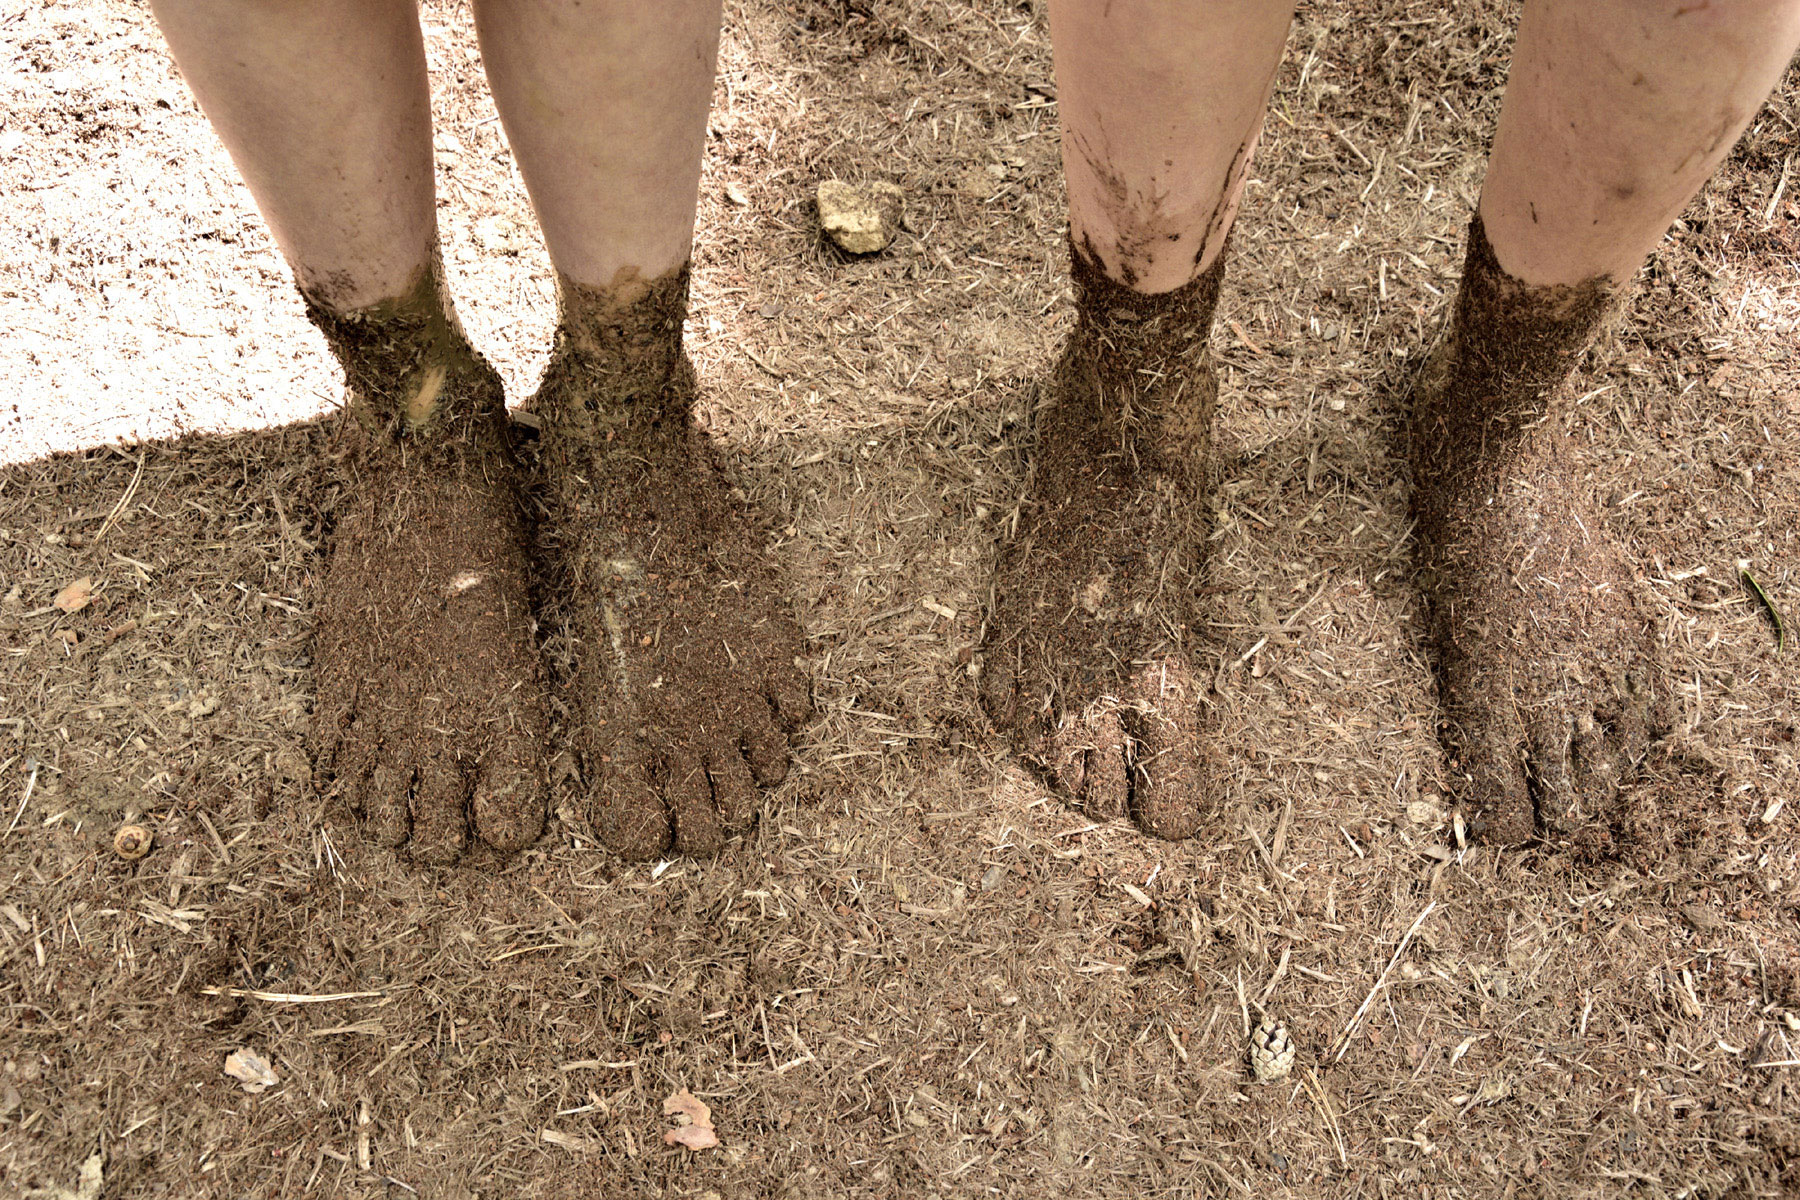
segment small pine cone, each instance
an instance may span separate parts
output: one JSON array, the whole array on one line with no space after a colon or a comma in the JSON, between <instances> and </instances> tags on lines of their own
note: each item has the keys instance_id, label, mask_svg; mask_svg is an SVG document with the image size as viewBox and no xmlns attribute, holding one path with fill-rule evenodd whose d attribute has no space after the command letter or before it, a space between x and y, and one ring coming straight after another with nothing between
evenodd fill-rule
<instances>
[{"instance_id":1,"label":"small pine cone","mask_svg":"<svg viewBox=\"0 0 1800 1200\"><path fill-rule=\"evenodd\" d=\"M1294 1062L1295 1048L1288 1031L1282 1023L1272 1018L1267 1018L1260 1023L1252 1034L1250 1048L1250 1061L1256 1079L1260 1082L1270 1082L1288 1074Z\"/></svg>"}]
</instances>

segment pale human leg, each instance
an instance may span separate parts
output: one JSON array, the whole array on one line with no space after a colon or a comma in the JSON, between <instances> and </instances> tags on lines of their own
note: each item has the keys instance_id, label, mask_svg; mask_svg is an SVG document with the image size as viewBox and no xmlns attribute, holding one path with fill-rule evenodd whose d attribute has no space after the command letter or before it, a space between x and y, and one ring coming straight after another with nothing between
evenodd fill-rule
<instances>
[{"instance_id":1,"label":"pale human leg","mask_svg":"<svg viewBox=\"0 0 1800 1200\"><path fill-rule=\"evenodd\" d=\"M502 850L535 840L545 812L544 711L529 605L528 563L498 377L463 338L437 271L428 85L416 8L407 0L241 3L230 0L155 0L154 11L183 73L231 153L299 281L309 316L325 335L346 376L346 412L331 434L330 462L337 494L316 610L314 661L318 692L312 724L316 780L365 817L374 837L425 861L451 862L477 837Z\"/></svg>"},{"instance_id":2,"label":"pale human leg","mask_svg":"<svg viewBox=\"0 0 1800 1200\"><path fill-rule=\"evenodd\" d=\"M690 248L718 37L719 0L578 5L564 0L476 0L477 23L493 90L558 273L559 323L551 364L530 407L543 424L539 455L548 510L542 526L554 625L568 632L569 660L560 664L571 709L571 737L594 825L609 845L628 857L712 852L759 808L756 784L778 782L787 770L787 736L810 712L807 685L796 664L802 641L761 534L732 493L707 440L691 423L696 380L682 348Z\"/></svg>"},{"instance_id":3,"label":"pale human leg","mask_svg":"<svg viewBox=\"0 0 1800 1200\"><path fill-rule=\"evenodd\" d=\"M1227 239L1294 9L1289 0L1246 0L1178 5L1137 0L1055 0L1050 9L1069 200L1077 324L1037 409L1030 475L1017 526L999 551L984 643L982 693L989 714L1052 785L1101 816L1128 813L1147 831L1170 838L1192 835L1216 810L1224 760L1206 723L1194 653L1209 515L1209 457L1216 384L1207 347Z\"/></svg>"},{"instance_id":4,"label":"pale human leg","mask_svg":"<svg viewBox=\"0 0 1800 1200\"><path fill-rule=\"evenodd\" d=\"M1414 383L1412 450L1420 563L1452 767L1488 836L1506 842L1571 831L1603 812L1666 719L1670 691L1631 554L1606 533L1599 507L1572 465L1563 428L1574 407L1566 380L1607 319L1621 304L1644 257L1729 151L1800 45L1800 3L1690 0L1534 0L1526 7L1490 165L1451 322Z\"/></svg>"},{"instance_id":5,"label":"pale human leg","mask_svg":"<svg viewBox=\"0 0 1800 1200\"><path fill-rule=\"evenodd\" d=\"M329 0L317 4L291 0L246 5L225 0L153 0L152 10L185 78L235 162L302 287L337 311L349 311L404 295L432 256L436 234L428 81L416 6L407 0Z\"/></svg>"}]
</instances>

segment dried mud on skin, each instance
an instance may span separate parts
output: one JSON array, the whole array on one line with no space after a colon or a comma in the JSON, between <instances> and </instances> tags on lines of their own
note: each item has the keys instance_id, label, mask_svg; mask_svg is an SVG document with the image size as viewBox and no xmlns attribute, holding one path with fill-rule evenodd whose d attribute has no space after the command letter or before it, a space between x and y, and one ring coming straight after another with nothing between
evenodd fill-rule
<instances>
[{"instance_id":1,"label":"dried mud on skin","mask_svg":"<svg viewBox=\"0 0 1800 1200\"><path fill-rule=\"evenodd\" d=\"M0 448L0 1056L0 1194L75 1183L98 1149L108 1196L628 1195L686 1197L1265 1195L1772 1196L1795 1190L1799 977L1794 662L1736 576L1740 558L1784 613L1800 612L1800 362L1795 359L1795 77L1653 258L1618 326L1584 361L1567 446L1609 536L1642 554L1647 609L1676 678L1677 720L1631 806L1597 820L1577 849L1463 849L1450 822L1425 615L1412 579L1403 393L1445 312L1508 57L1510 9L1419 3L1313 6L1301 13L1248 186L1212 340L1220 383L1209 639L1223 648L1210 717L1231 752L1221 827L1178 845L1081 814L1044 790L987 722L970 674L999 531L1021 493L1028 410L1071 327L1049 51L1040 13L1004 4L734 5L728 11L688 318L698 419L771 534L801 632L817 717L796 735L789 776L714 861L626 864L593 843L570 775L559 770L547 835L514 858L437 871L407 865L313 797L306 777L327 436L302 422L335 403L336 375L242 189L135 5L32 8L5 24L1 150L15 186L0 209ZM532 395L551 351L557 292L480 78L467 11L428 5L447 274L471 337L520 399ZM807 206L825 176L900 182L912 227L867 262L822 247ZM1265 1014L1292 1032L1297 1062L1281 1084L1253 1085L1244 1049ZM709 1107L720 1148L666 1146L664 1101L686 1090ZM266 1060L281 1082L252 1096L223 1068L240 1048ZM111 850L119 825L151 829L151 852L128 862ZM51 598L88 576L92 603L64 613ZM136 430L174 441L94 448Z\"/></svg>"},{"instance_id":2,"label":"dried mud on skin","mask_svg":"<svg viewBox=\"0 0 1800 1200\"><path fill-rule=\"evenodd\" d=\"M318 501L328 521L316 605L314 648L317 695L311 729L316 785L363 817L367 836L420 862L453 863L476 837L497 850L514 851L538 838L545 816L547 726L531 609L530 572L517 470L510 448L500 378L468 345L447 303L435 263L404 298L350 314L335 313L309 295L306 308L345 370L346 412L332 420L331 490Z\"/></svg>"},{"instance_id":3,"label":"dried mud on skin","mask_svg":"<svg viewBox=\"0 0 1800 1200\"><path fill-rule=\"evenodd\" d=\"M734 499L706 438L692 423L696 376L681 347L690 273L686 265L654 280L627 277L602 290L559 279L561 317L553 359L529 408L543 429L536 457L543 514L539 526L550 618L566 632L551 657L560 660L568 694L563 736L575 747L594 825L607 845L628 859L648 859L666 851L708 856L746 826L760 805L757 786L780 784L789 769L787 735L811 715L806 683L797 666L801 640L776 569L744 504Z\"/></svg>"},{"instance_id":4,"label":"dried mud on skin","mask_svg":"<svg viewBox=\"0 0 1800 1200\"><path fill-rule=\"evenodd\" d=\"M1205 719L1195 631L1201 624L1217 383L1207 347L1226 255L1199 278L1169 293L1146 297L1113 283L1087 248L1070 247L1078 320L1034 414L1027 484L1016 528L1007 530L998 551L981 664L984 707L1052 787L1104 820L1128 815L1146 832L1175 840L1202 832L1219 809L1217 794L1228 763Z\"/></svg>"},{"instance_id":5,"label":"dried mud on skin","mask_svg":"<svg viewBox=\"0 0 1800 1200\"><path fill-rule=\"evenodd\" d=\"M1420 587L1426 601L1448 753L1459 797L1473 807L1472 832L1503 844L1519 845L1539 833L1567 836L1633 802L1627 794L1651 739L1668 733L1671 684L1640 591L1641 569L1614 543L1568 451L1565 422L1574 400L1574 369L1619 302L1620 285L1605 277L1570 287L1530 287L1503 272L1476 217L1451 319L1410 388L1410 434Z\"/></svg>"}]
</instances>

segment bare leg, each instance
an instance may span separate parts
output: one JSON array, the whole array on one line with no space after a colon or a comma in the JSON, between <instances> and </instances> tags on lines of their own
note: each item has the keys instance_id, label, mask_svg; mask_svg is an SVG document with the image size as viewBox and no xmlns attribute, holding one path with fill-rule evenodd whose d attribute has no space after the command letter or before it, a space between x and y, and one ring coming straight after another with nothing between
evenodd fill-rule
<instances>
[{"instance_id":1,"label":"bare leg","mask_svg":"<svg viewBox=\"0 0 1800 1200\"><path fill-rule=\"evenodd\" d=\"M721 0L617 0L585 6L568 0L478 0L475 7L478 33L496 101L558 273L588 288L610 287L622 270L652 280L686 264L692 240L704 143L717 55Z\"/></svg>"},{"instance_id":2,"label":"bare leg","mask_svg":"<svg viewBox=\"0 0 1800 1200\"><path fill-rule=\"evenodd\" d=\"M690 422L696 380L680 344L689 284L687 266L718 36L719 0L578 5L565 0L477 0L477 20L494 92L559 274L560 317L555 352L532 408L542 418L541 464L547 505L542 538L551 566L552 624L568 631L573 737L594 821L605 841L627 857L712 852L758 808L756 784L778 782L788 768L786 734L810 712L806 683L795 664L801 638L754 520L735 502L706 440Z\"/></svg>"},{"instance_id":3,"label":"bare leg","mask_svg":"<svg viewBox=\"0 0 1800 1200\"><path fill-rule=\"evenodd\" d=\"M242 175L303 289L343 312L404 295L432 258L436 234L428 84L423 45L414 5L407 0L329 0L316 4L293 0L243 5L224 0L152 0L154 14L188 82Z\"/></svg>"},{"instance_id":4,"label":"bare leg","mask_svg":"<svg viewBox=\"0 0 1800 1200\"><path fill-rule=\"evenodd\" d=\"M1537 0L1526 8L1490 167L1452 320L1415 382L1413 458L1421 566L1453 766L1490 837L1509 842L1572 830L1603 811L1663 723L1669 690L1629 555L1607 535L1593 498L1572 467L1566 445L1567 377L1627 289L1644 256L1730 149L1800 44L1800 3L1709 3L1705 0Z\"/></svg>"},{"instance_id":5,"label":"bare leg","mask_svg":"<svg viewBox=\"0 0 1800 1200\"><path fill-rule=\"evenodd\" d=\"M1531 285L1577 284L1605 275L1624 285L1728 153L1781 77L1800 42L1800 3L1791 0L1538 0L1528 5L1519 30L1512 71L1480 204L1480 215L1503 270Z\"/></svg>"},{"instance_id":6,"label":"bare leg","mask_svg":"<svg viewBox=\"0 0 1800 1200\"><path fill-rule=\"evenodd\" d=\"M1133 0L1057 0L1051 8L1071 221L1071 257L1079 320L1038 408L1029 484L1016 531L999 551L984 647L982 693L987 711L1054 786L1102 816L1129 813L1147 831L1170 838L1193 834L1215 809L1219 754L1205 725L1192 651L1208 526L1211 422L1217 387L1207 346L1228 234L1293 11L1289 0L1172 5Z\"/></svg>"},{"instance_id":7,"label":"bare leg","mask_svg":"<svg viewBox=\"0 0 1800 1200\"><path fill-rule=\"evenodd\" d=\"M1293 0L1224 0L1180 6L1141 0L1054 0L1050 12L1073 243L1104 267L1106 277L1148 294L1169 291L1195 278L1219 256L1234 218L1293 15Z\"/></svg>"},{"instance_id":8,"label":"bare leg","mask_svg":"<svg viewBox=\"0 0 1800 1200\"><path fill-rule=\"evenodd\" d=\"M376 836L430 862L454 860L474 833L503 850L525 845L542 830L545 790L541 758L545 724L528 601L526 558L498 378L461 335L437 272L428 94L420 29L410 0L240 3L224 0L155 0L155 13L181 68L242 172L300 283L308 311L345 370L348 398L331 454L340 493L317 610L315 649L318 696L313 722L316 776L367 817Z\"/></svg>"}]
</instances>

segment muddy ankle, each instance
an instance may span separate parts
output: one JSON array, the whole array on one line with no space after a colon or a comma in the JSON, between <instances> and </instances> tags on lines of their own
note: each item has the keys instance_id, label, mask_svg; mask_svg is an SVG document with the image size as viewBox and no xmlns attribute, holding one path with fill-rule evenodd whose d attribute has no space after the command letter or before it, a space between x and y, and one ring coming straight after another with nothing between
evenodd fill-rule
<instances>
[{"instance_id":1,"label":"muddy ankle","mask_svg":"<svg viewBox=\"0 0 1800 1200\"><path fill-rule=\"evenodd\" d=\"M1411 451L1418 475L1453 476L1484 467L1505 471L1525 436L1560 415L1557 397L1565 381L1622 305L1627 289L1604 274L1573 285L1531 285L1507 273L1498 262L1478 213L1471 221L1463 275L1449 323L1422 369L1413 394Z\"/></svg>"},{"instance_id":2,"label":"muddy ankle","mask_svg":"<svg viewBox=\"0 0 1800 1200\"><path fill-rule=\"evenodd\" d=\"M1092 446L1066 448L1071 453L1117 454L1128 448L1142 467L1198 478L1216 404L1216 384L1208 344L1226 259L1224 251L1202 275L1169 293L1140 293L1107 277L1099 260L1071 241L1071 276L1076 298L1077 324L1058 370L1059 377L1077 376L1082 386L1059 386L1055 404L1064 411L1045 422L1043 449L1055 452L1051 442L1072 423L1106 431Z\"/></svg>"},{"instance_id":3,"label":"muddy ankle","mask_svg":"<svg viewBox=\"0 0 1800 1200\"><path fill-rule=\"evenodd\" d=\"M315 292L300 288L308 318L323 334L346 379L345 411L371 446L407 440L460 442L473 432L488 436L498 431L505 407L498 373L468 344L442 281L441 268L434 258L403 295L346 313L327 306Z\"/></svg>"},{"instance_id":4,"label":"muddy ankle","mask_svg":"<svg viewBox=\"0 0 1800 1200\"><path fill-rule=\"evenodd\" d=\"M648 281L633 268L623 268L606 287L595 287L558 275L559 318L552 358L533 406L551 442L599 448L635 425L687 422L694 392L692 370L682 349L682 332L687 310L690 270L685 263Z\"/></svg>"}]
</instances>

